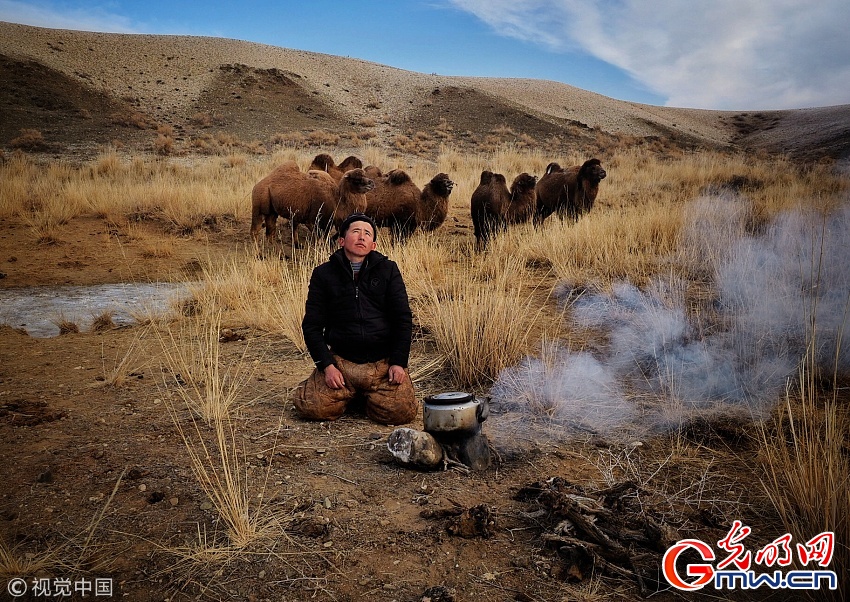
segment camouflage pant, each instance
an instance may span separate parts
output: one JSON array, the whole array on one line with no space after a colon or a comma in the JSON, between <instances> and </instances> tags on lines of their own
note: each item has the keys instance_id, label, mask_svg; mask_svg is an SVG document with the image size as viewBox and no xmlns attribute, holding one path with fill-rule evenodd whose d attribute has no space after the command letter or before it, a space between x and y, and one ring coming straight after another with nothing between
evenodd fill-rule
<instances>
[{"instance_id":1,"label":"camouflage pant","mask_svg":"<svg viewBox=\"0 0 850 602\"><path fill-rule=\"evenodd\" d=\"M343 374L345 385L342 389L332 389L326 384L323 372L317 369L304 381L299 385L295 392L294 405L303 418L314 420L336 420L344 413L348 403L359 393L365 398L367 415L377 423L399 425L411 422L417 414L418 406L413 386L409 373L405 370L406 379L400 384L390 384L388 377L388 364L386 360L372 363L357 364L335 356L336 365Z\"/></svg>"}]
</instances>

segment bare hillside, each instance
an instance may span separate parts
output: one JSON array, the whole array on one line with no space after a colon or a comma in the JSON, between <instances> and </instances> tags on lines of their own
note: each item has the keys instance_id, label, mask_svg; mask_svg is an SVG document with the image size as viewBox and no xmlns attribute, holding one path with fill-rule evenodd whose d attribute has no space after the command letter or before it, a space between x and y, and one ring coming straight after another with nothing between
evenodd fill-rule
<instances>
[{"instance_id":1,"label":"bare hillside","mask_svg":"<svg viewBox=\"0 0 850 602\"><path fill-rule=\"evenodd\" d=\"M479 142L496 128L539 143L556 139L561 147L582 147L606 135L663 141L675 147L764 149L769 152L786 152L803 158L846 157L850 152L850 106L771 112L726 112L667 108L620 101L548 80L456 77L411 72L365 61L220 38L90 33L0 23L0 75L5 83L0 93L0 146L7 148L23 129L37 129L43 134L45 150L57 151L105 144L117 140L126 145L148 145L157 126L170 126L179 142L205 128L225 130L243 139L269 144L276 135L320 130L338 133L365 132L365 138L391 145L398 137L441 131L453 141Z\"/></svg>"}]
</instances>

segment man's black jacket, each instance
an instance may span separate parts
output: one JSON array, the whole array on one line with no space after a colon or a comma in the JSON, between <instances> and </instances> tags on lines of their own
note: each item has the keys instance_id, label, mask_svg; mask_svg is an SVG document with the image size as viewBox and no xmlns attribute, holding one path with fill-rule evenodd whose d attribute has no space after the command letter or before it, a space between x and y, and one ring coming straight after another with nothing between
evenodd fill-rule
<instances>
[{"instance_id":1,"label":"man's black jacket","mask_svg":"<svg viewBox=\"0 0 850 602\"><path fill-rule=\"evenodd\" d=\"M332 353L355 363L374 362L386 358L391 365L407 367L412 335L412 315L405 286L397 264L378 252L372 250L364 260L356 281L343 249L339 249L324 263L315 268L310 280L302 328L308 350L317 367L322 370L333 363Z\"/></svg>"}]
</instances>

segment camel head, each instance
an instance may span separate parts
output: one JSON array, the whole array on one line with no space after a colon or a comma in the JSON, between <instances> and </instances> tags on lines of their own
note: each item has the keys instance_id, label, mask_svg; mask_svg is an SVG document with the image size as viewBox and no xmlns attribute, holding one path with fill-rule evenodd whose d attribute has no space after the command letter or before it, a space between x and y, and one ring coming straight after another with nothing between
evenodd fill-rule
<instances>
[{"instance_id":1,"label":"camel head","mask_svg":"<svg viewBox=\"0 0 850 602\"><path fill-rule=\"evenodd\" d=\"M580 178L591 182L595 184L599 182L607 176L606 171L602 168L600 160L594 158L587 161L583 164L580 170L579 175Z\"/></svg>"},{"instance_id":2,"label":"camel head","mask_svg":"<svg viewBox=\"0 0 850 602\"><path fill-rule=\"evenodd\" d=\"M443 173L439 173L430 181L433 191L440 196L445 197L449 196L451 194L454 184L447 174Z\"/></svg>"},{"instance_id":3,"label":"camel head","mask_svg":"<svg viewBox=\"0 0 850 602\"><path fill-rule=\"evenodd\" d=\"M373 180L368 177L362 168L357 168L347 171L344 175L341 183L344 182L349 187L352 192L359 194L364 194L374 188L375 184Z\"/></svg>"}]
</instances>

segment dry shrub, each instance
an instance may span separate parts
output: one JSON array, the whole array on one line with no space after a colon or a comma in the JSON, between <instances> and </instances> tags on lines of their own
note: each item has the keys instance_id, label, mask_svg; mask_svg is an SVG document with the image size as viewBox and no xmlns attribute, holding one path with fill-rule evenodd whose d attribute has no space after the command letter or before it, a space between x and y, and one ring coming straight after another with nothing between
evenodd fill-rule
<instances>
[{"instance_id":1,"label":"dry shrub","mask_svg":"<svg viewBox=\"0 0 850 602\"><path fill-rule=\"evenodd\" d=\"M257 155L263 155L267 154L268 150L263 142L259 140L254 140L243 145L243 146L246 151L252 154Z\"/></svg>"},{"instance_id":2,"label":"dry shrub","mask_svg":"<svg viewBox=\"0 0 850 602\"><path fill-rule=\"evenodd\" d=\"M535 291L528 291L517 285L525 276L525 267L515 258L497 262L501 267L495 268L485 260L467 258L453 273L445 275L440 285L425 275L424 294L415 305L420 322L433 337L438 353L442 356L456 386L475 389L490 387L504 368L514 365L529 352L531 344L530 337L540 315L540 310L535 299Z\"/></svg>"},{"instance_id":3,"label":"dry shrub","mask_svg":"<svg viewBox=\"0 0 850 602\"><path fill-rule=\"evenodd\" d=\"M788 392L784 409L779 412L772 429L764 428L762 439L762 460L765 473L763 485L786 530L799 545L824 532L833 532L835 537L834 555L828 568L840 576L850 572L850 549L846 546L850 539L850 520L847 513L850 508L850 459L846 453L850 428L850 418L847 411L835 397L823 393L810 370L805 367L801 370L799 390ZM832 600L846 600L849 586L845 579L838 578L838 591L825 590L813 592L813 599Z\"/></svg>"},{"instance_id":4,"label":"dry shrub","mask_svg":"<svg viewBox=\"0 0 850 602\"><path fill-rule=\"evenodd\" d=\"M502 125L498 127L491 130L492 134L500 138L514 138L518 136L515 130L506 125Z\"/></svg>"},{"instance_id":5,"label":"dry shrub","mask_svg":"<svg viewBox=\"0 0 850 602\"><path fill-rule=\"evenodd\" d=\"M226 308L230 319L246 326L285 336L301 353L306 350L301 326L309 279L314 267L327 258L327 247L324 242L313 241L293 253L289 261L270 261L256 258L253 253L235 257L231 260L204 266L202 283L192 289L192 295L201 312L209 311L213 308Z\"/></svg>"},{"instance_id":6,"label":"dry shrub","mask_svg":"<svg viewBox=\"0 0 850 602\"><path fill-rule=\"evenodd\" d=\"M174 139L170 136L159 133L153 143L153 149L156 154L162 156L168 156L174 153Z\"/></svg>"},{"instance_id":7,"label":"dry shrub","mask_svg":"<svg viewBox=\"0 0 850 602\"><path fill-rule=\"evenodd\" d=\"M377 123L374 118L369 117L365 117L360 119L356 124L362 127L369 128L376 127Z\"/></svg>"},{"instance_id":8,"label":"dry shrub","mask_svg":"<svg viewBox=\"0 0 850 602\"><path fill-rule=\"evenodd\" d=\"M478 151L490 153L495 152L502 148L504 143L503 142L502 137L494 134L487 134L477 145Z\"/></svg>"},{"instance_id":9,"label":"dry shrub","mask_svg":"<svg viewBox=\"0 0 850 602\"><path fill-rule=\"evenodd\" d=\"M219 145L228 149L235 147L239 147L241 143L239 136L231 132L219 131L214 134L214 139Z\"/></svg>"},{"instance_id":10,"label":"dry shrub","mask_svg":"<svg viewBox=\"0 0 850 602\"><path fill-rule=\"evenodd\" d=\"M230 154L224 158L224 163L226 167L231 168L238 168L245 167L247 163L247 159L245 155L239 154Z\"/></svg>"},{"instance_id":11,"label":"dry shrub","mask_svg":"<svg viewBox=\"0 0 850 602\"><path fill-rule=\"evenodd\" d=\"M105 311L93 317L91 328L91 332L103 332L115 328L115 324L113 320L114 313L110 311Z\"/></svg>"},{"instance_id":12,"label":"dry shrub","mask_svg":"<svg viewBox=\"0 0 850 602\"><path fill-rule=\"evenodd\" d=\"M197 127L204 128L209 127L217 123L218 119L209 113L197 112L189 119L189 123Z\"/></svg>"},{"instance_id":13,"label":"dry shrub","mask_svg":"<svg viewBox=\"0 0 850 602\"><path fill-rule=\"evenodd\" d=\"M277 133L272 136L272 143L276 144L292 146L297 148L307 144L307 138L302 132L296 131L289 131L291 132Z\"/></svg>"},{"instance_id":14,"label":"dry shrub","mask_svg":"<svg viewBox=\"0 0 850 602\"><path fill-rule=\"evenodd\" d=\"M457 259L456 254L452 249L444 244L438 233L419 233L403 243L395 242L387 246L386 239L378 240L379 250L389 256L397 263L404 278L408 294L413 303L423 298L434 288L443 288L449 285L449 280L455 269L453 262Z\"/></svg>"},{"instance_id":15,"label":"dry shrub","mask_svg":"<svg viewBox=\"0 0 850 602\"><path fill-rule=\"evenodd\" d=\"M74 322L66 318L64 315L61 314L57 317L50 320L59 330L59 334L62 335L76 333L80 332L79 326Z\"/></svg>"},{"instance_id":16,"label":"dry shrub","mask_svg":"<svg viewBox=\"0 0 850 602\"><path fill-rule=\"evenodd\" d=\"M367 141L375 138L377 135L373 132L368 130L364 131L354 131L346 134L346 138L350 140L351 145L356 147L361 145Z\"/></svg>"},{"instance_id":17,"label":"dry shrub","mask_svg":"<svg viewBox=\"0 0 850 602\"><path fill-rule=\"evenodd\" d=\"M247 362L224 362L221 356L221 344L219 338L221 327L221 311L211 307L202 307L190 319L182 320L176 325L166 324L164 331L157 331L165 362L166 387L172 387L176 384L180 396L192 414L201 418L209 425L228 417L242 405L254 400L244 398L243 388L251 376L252 369Z\"/></svg>"},{"instance_id":18,"label":"dry shrub","mask_svg":"<svg viewBox=\"0 0 850 602\"><path fill-rule=\"evenodd\" d=\"M22 219L34 236L37 242L42 245L55 245L61 242L59 235L60 226L66 224L69 218L61 213L55 213L49 208L29 212L23 215ZM56 208L61 210L61 204Z\"/></svg>"},{"instance_id":19,"label":"dry shrub","mask_svg":"<svg viewBox=\"0 0 850 602\"><path fill-rule=\"evenodd\" d=\"M0 164L0 217L11 217L19 214L25 210L22 201L30 194L31 184L40 174L40 168L23 153L19 151L15 151L8 160Z\"/></svg>"},{"instance_id":20,"label":"dry shrub","mask_svg":"<svg viewBox=\"0 0 850 602\"><path fill-rule=\"evenodd\" d=\"M431 152L437 148L437 144L428 133L419 131L414 134L410 137L403 135L398 135L394 137L393 144L394 148L401 151L417 155L425 155Z\"/></svg>"},{"instance_id":21,"label":"dry shrub","mask_svg":"<svg viewBox=\"0 0 850 602\"><path fill-rule=\"evenodd\" d=\"M451 141L454 137L452 130L453 129L446 119L441 117L438 124L435 129L435 133L437 137L443 141Z\"/></svg>"},{"instance_id":22,"label":"dry shrub","mask_svg":"<svg viewBox=\"0 0 850 602\"><path fill-rule=\"evenodd\" d=\"M228 132L220 131L213 134L206 132L191 138L189 145L196 153L207 155L218 155L231 153L234 149L241 148L247 148L256 154L265 154L266 151L264 145L258 141L247 144L243 143L236 134Z\"/></svg>"},{"instance_id":23,"label":"dry shrub","mask_svg":"<svg viewBox=\"0 0 850 602\"><path fill-rule=\"evenodd\" d=\"M842 340L847 324L850 293L842 297L843 315L835 333L836 337L824 358L823 349L827 345L818 338L820 320L828 321L830 317L818 315L821 305L813 299L801 319L807 324L805 357L801 361L797 383L787 385L784 407L779 407L773 422L762 426L761 457L764 474L762 484L787 533L800 545L823 533L834 533L834 554L828 568L839 576L837 590L822 589L811 592L811 598L818 600L848 600L850 585L844 577L850 572L850 457L850 413L842 392L842 382L846 377L846 363L842 361ZM821 238L819 251L820 259L805 267L813 273L813 291L822 287L821 277L825 241ZM799 565L795 568L806 569L811 567Z\"/></svg>"},{"instance_id":24,"label":"dry shrub","mask_svg":"<svg viewBox=\"0 0 850 602\"><path fill-rule=\"evenodd\" d=\"M200 541L200 549L173 550L190 563L203 556L223 554L226 558L259 542L278 540L283 534L282 516L265 503L265 489L272 463L256 484L251 479L242 437L238 435L233 415L241 406L255 402L248 386L256 366L246 359L247 347L241 357L225 361L220 353L221 311L209 313L202 310L192 318L180 322L177 328L167 327L158 334L164 357L163 376L164 399L176 429L184 443L191 467L200 487L211 503L225 529L226 543Z\"/></svg>"},{"instance_id":25,"label":"dry shrub","mask_svg":"<svg viewBox=\"0 0 850 602\"><path fill-rule=\"evenodd\" d=\"M307 143L313 146L337 146L340 141L340 136L334 133L328 132L325 130L315 130L307 133Z\"/></svg>"},{"instance_id":26,"label":"dry shrub","mask_svg":"<svg viewBox=\"0 0 850 602\"><path fill-rule=\"evenodd\" d=\"M521 133L517 138L515 142L516 147L522 149L529 149L534 148L538 146L537 141L533 137L525 133Z\"/></svg>"},{"instance_id":27,"label":"dry shrub","mask_svg":"<svg viewBox=\"0 0 850 602\"><path fill-rule=\"evenodd\" d=\"M193 166L156 158L152 155L134 157L128 164L113 150L107 151L88 164L77 166L58 161L39 163L23 161L21 152L0 166L0 211L3 215L20 217L42 242L58 242L59 227L79 215L88 213L118 221L124 217L151 219L162 217L174 222L176 228L193 228L222 221L221 216L228 216L224 223L246 216L251 204L245 202L246 191L261 177L253 164L249 167L245 161L232 154L228 160L232 169L223 169L222 160L200 161Z\"/></svg>"},{"instance_id":28,"label":"dry shrub","mask_svg":"<svg viewBox=\"0 0 850 602\"><path fill-rule=\"evenodd\" d=\"M90 172L93 176L98 176L115 175L121 172L123 168L122 162L116 151L113 149L98 156L90 168Z\"/></svg>"},{"instance_id":29,"label":"dry shrub","mask_svg":"<svg viewBox=\"0 0 850 602\"><path fill-rule=\"evenodd\" d=\"M153 127L154 123L147 115L138 111L134 111L130 110L125 112L116 112L111 115L111 120L114 124L129 127L134 127L138 129L148 129Z\"/></svg>"},{"instance_id":30,"label":"dry shrub","mask_svg":"<svg viewBox=\"0 0 850 602\"><path fill-rule=\"evenodd\" d=\"M36 129L29 129L25 128L20 130L20 135L10 141L10 146L16 149L33 152L44 150L49 147L42 133Z\"/></svg>"},{"instance_id":31,"label":"dry shrub","mask_svg":"<svg viewBox=\"0 0 850 602\"><path fill-rule=\"evenodd\" d=\"M607 283L623 278L639 284L647 281L650 275L656 273L663 261L675 250L681 217L679 208L646 207L645 213L623 212L595 210L575 223L560 220L555 216L549 218L542 228L535 229L530 225L511 229L505 236L497 237L495 244L498 252L505 252L511 244L516 245L516 254L528 260L543 259L551 266L558 278L574 282L588 282Z\"/></svg>"},{"instance_id":32,"label":"dry shrub","mask_svg":"<svg viewBox=\"0 0 850 602\"><path fill-rule=\"evenodd\" d=\"M190 141L190 147L197 152L201 154L210 155L216 153L218 146L212 136L208 134L202 134L201 136L193 137Z\"/></svg>"}]
</instances>

